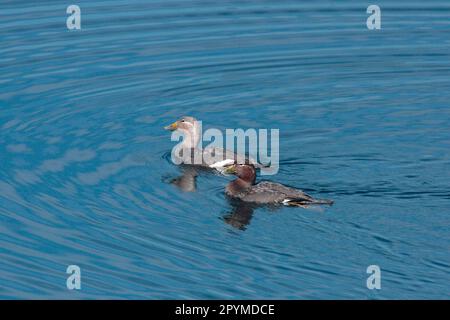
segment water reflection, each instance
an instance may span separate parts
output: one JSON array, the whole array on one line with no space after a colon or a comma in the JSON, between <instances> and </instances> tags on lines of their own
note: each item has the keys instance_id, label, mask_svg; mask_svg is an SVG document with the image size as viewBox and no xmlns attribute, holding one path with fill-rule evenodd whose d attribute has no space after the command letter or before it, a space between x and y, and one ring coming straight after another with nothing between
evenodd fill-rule
<instances>
[{"instance_id":1,"label":"water reflection","mask_svg":"<svg viewBox=\"0 0 450 320\"><path fill-rule=\"evenodd\" d=\"M223 216L223 221L233 227L242 231L246 230L252 219L255 209L263 207L272 211L278 210L284 206L273 204L259 204L246 202L235 198L230 197L225 194L225 185L219 194L226 199L231 209L228 213ZM203 167L183 164L178 166L180 168L181 174L175 177L167 177L162 179L165 183L175 185L181 192L197 192L197 179L199 175L206 174L210 174L216 170ZM306 209L318 212L324 212L324 210L321 206L313 205L303 205L297 206L296 210Z\"/></svg>"},{"instance_id":2,"label":"water reflection","mask_svg":"<svg viewBox=\"0 0 450 320\"><path fill-rule=\"evenodd\" d=\"M244 202L240 200L227 197L228 201L232 208L230 212L223 217L223 221L228 224L237 229L242 230L246 230L251 221L256 205Z\"/></svg>"},{"instance_id":3,"label":"water reflection","mask_svg":"<svg viewBox=\"0 0 450 320\"><path fill-rule=\"evenodd\" d=\"M247 226L250 222L252 218L254 210L257 206L254 204L247 203L240 200L227 197L222 195L227 198L228 202L232 208L230 212L223 217L224 222L239 230L246 230ZM172 178L162 178L166 183L174 185L183 192L197 192L197 177L201 174L209 173L212 171L198 166L186 165L179 165L181 173L179 176Z\"/></svg>"},{"instance_id":4,"label":"water reflection","mask_svg":"<svg viewBox=\"0 0 450 320\"><path fill-rule=\"evenodd\" d=\"M175 178L170 179L169 183L174 185L184 192L195 192L197 189L197 184L196 180L199 173L198 171L199 169L192 166L190 166L184 165L186 166L181 166L181 168L182 174L179 176Z\"/></svg>"}]
</instances>

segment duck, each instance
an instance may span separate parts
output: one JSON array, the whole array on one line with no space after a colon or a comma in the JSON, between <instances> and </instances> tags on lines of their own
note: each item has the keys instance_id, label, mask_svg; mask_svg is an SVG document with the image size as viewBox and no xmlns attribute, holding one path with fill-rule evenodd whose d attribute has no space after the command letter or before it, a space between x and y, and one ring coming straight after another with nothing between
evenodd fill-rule
<instances>
[{"instance_id":1,"label":"duck","mask_svg":"<svg viewBox=\"0 0 450 320\"><path fill-rule=\"evenodd\" d=\"M256 184L256 172L253 165L241 164L234 164L226 166L224 170L224 174L233 174L237 176L237 179L229 183L226 187L225 193L229 198L238 199L244 202L262 205L282 205L294 207L307 207L311 205L332 205L334 201L326 199L316 199L301 190L283 185L279 183L267 181L262 181Z\"/></svg>"},{"instance_id":2,"label":"duck","mask_svg":"<svg viewBox=\"0 0 450 320\"><path fill-rule=\"evenodd\" d=\"M199 145L201 137L201 129L199 121L195 117L189 116L183 116L178 120L163 128L166 130L179 132L185 137L180 145L181 150L181 155L175 155L177 158L177 163L211 168L223 172L224 168L232 164L251 164L260 169L260 165L253 159L233 152L229 150L215 147L199 148ZM197 159L201 159L201 161L194 161ZM220 159L220 161L215 160Z\"/></svg>"}]
</instances>

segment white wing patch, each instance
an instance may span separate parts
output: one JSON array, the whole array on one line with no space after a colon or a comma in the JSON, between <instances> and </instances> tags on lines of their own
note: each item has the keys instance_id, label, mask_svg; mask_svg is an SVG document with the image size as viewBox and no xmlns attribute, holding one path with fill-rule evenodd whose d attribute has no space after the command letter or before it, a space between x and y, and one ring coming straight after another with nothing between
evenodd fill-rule
<instances>
[{"instance_id":1,"label":"white wing patch","mask_svg":"<svg viewBox=\"0 0 450 320\"><path fill-rule=\"evenodd\" d=\"M234 164L234 160L232 159L225 159L225 160L214 163L208 166L211 168L214 168L219 170L219 169L229 165Z\"/></svg>"},{"instance_id":2,"label":"white wing patch","mask_svg":"<svg viewBox=\"0 0 450 320\"><path fill-rule=\"evenodd\" d=\"M211 168L213 168L222 173L223 175L226 168L226 166L236 163L235 162L233 159L225 159L225 160L214 163L208 166Z\"/></svg>"}]
</instances>

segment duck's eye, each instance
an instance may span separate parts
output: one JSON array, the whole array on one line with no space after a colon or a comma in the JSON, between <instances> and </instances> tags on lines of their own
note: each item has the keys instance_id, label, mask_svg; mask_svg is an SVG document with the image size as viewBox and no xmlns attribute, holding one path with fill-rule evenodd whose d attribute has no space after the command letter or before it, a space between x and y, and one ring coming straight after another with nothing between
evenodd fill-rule
<instances>
[{"instance_id":1,"label":"duck's eye","mask_svg":"<svg viewBox=\"0 0 450 320\"><path fill-rule=\"evenodd\" d=\"M183 120L182 118L181 122L185 122L184 118Z\"/></svg>"}]
</instances>

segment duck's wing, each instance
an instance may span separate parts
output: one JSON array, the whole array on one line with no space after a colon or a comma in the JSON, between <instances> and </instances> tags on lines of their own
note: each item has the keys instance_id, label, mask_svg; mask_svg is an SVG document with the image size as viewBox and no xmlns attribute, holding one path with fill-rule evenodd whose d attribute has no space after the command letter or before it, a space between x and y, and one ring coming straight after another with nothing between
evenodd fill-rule
<instances>
[{"instance_id":1,"label":"duck's wing","mask_svg":"<svg viewBox=\"0 0 450 320\"><path fill-rule=\"evenodd\" d=\"M251 188L247 193L243 200L252 202L263 203L283 203L283 201L289 198L308 199L312 199L310 196L300 190L285 186L281 184L267 181L262 181Z\"/></svg>"},{"instance_id":2,"label":"duck's wing","mask_svg":"<svg viewBox=\"0 0 450 320\"><path fill-rule=\"evenodd\" d=\"M283 185L278 183L263 181L253 186L242 199L245 201L260 203L267 203L282 204L292 206L305 206L313 204L326 204L330 205L333 203L331 200L315 199L301 190Z\"/></svg>"},{"instance_id":3,"label":"duck's wing","mask_svg":"<svg viewBox=\"0 0 450 320\"><path fill-rule=\"evenodd\" d=\"M205 163L212 167L221 167L232 164L252 164L258 167L260 166L255 159L236 153L226 149L214 147L208 147L203 150L203 158Z\"/></svg>"},{"instance_id":4,"label":"duck's wing","mask_svg":"<svg viewBox=\"0 0 450 320\"><path fill-rule=\"evenodd\" d=\"M208 166L203 160L203 154L201 150L202 149L194 148L187 148L183 149L179 149L178 152L173 153L172 156L175 163L180 164L197 166L202 167L208 167Z\"/></svg>"}]
</instances>

